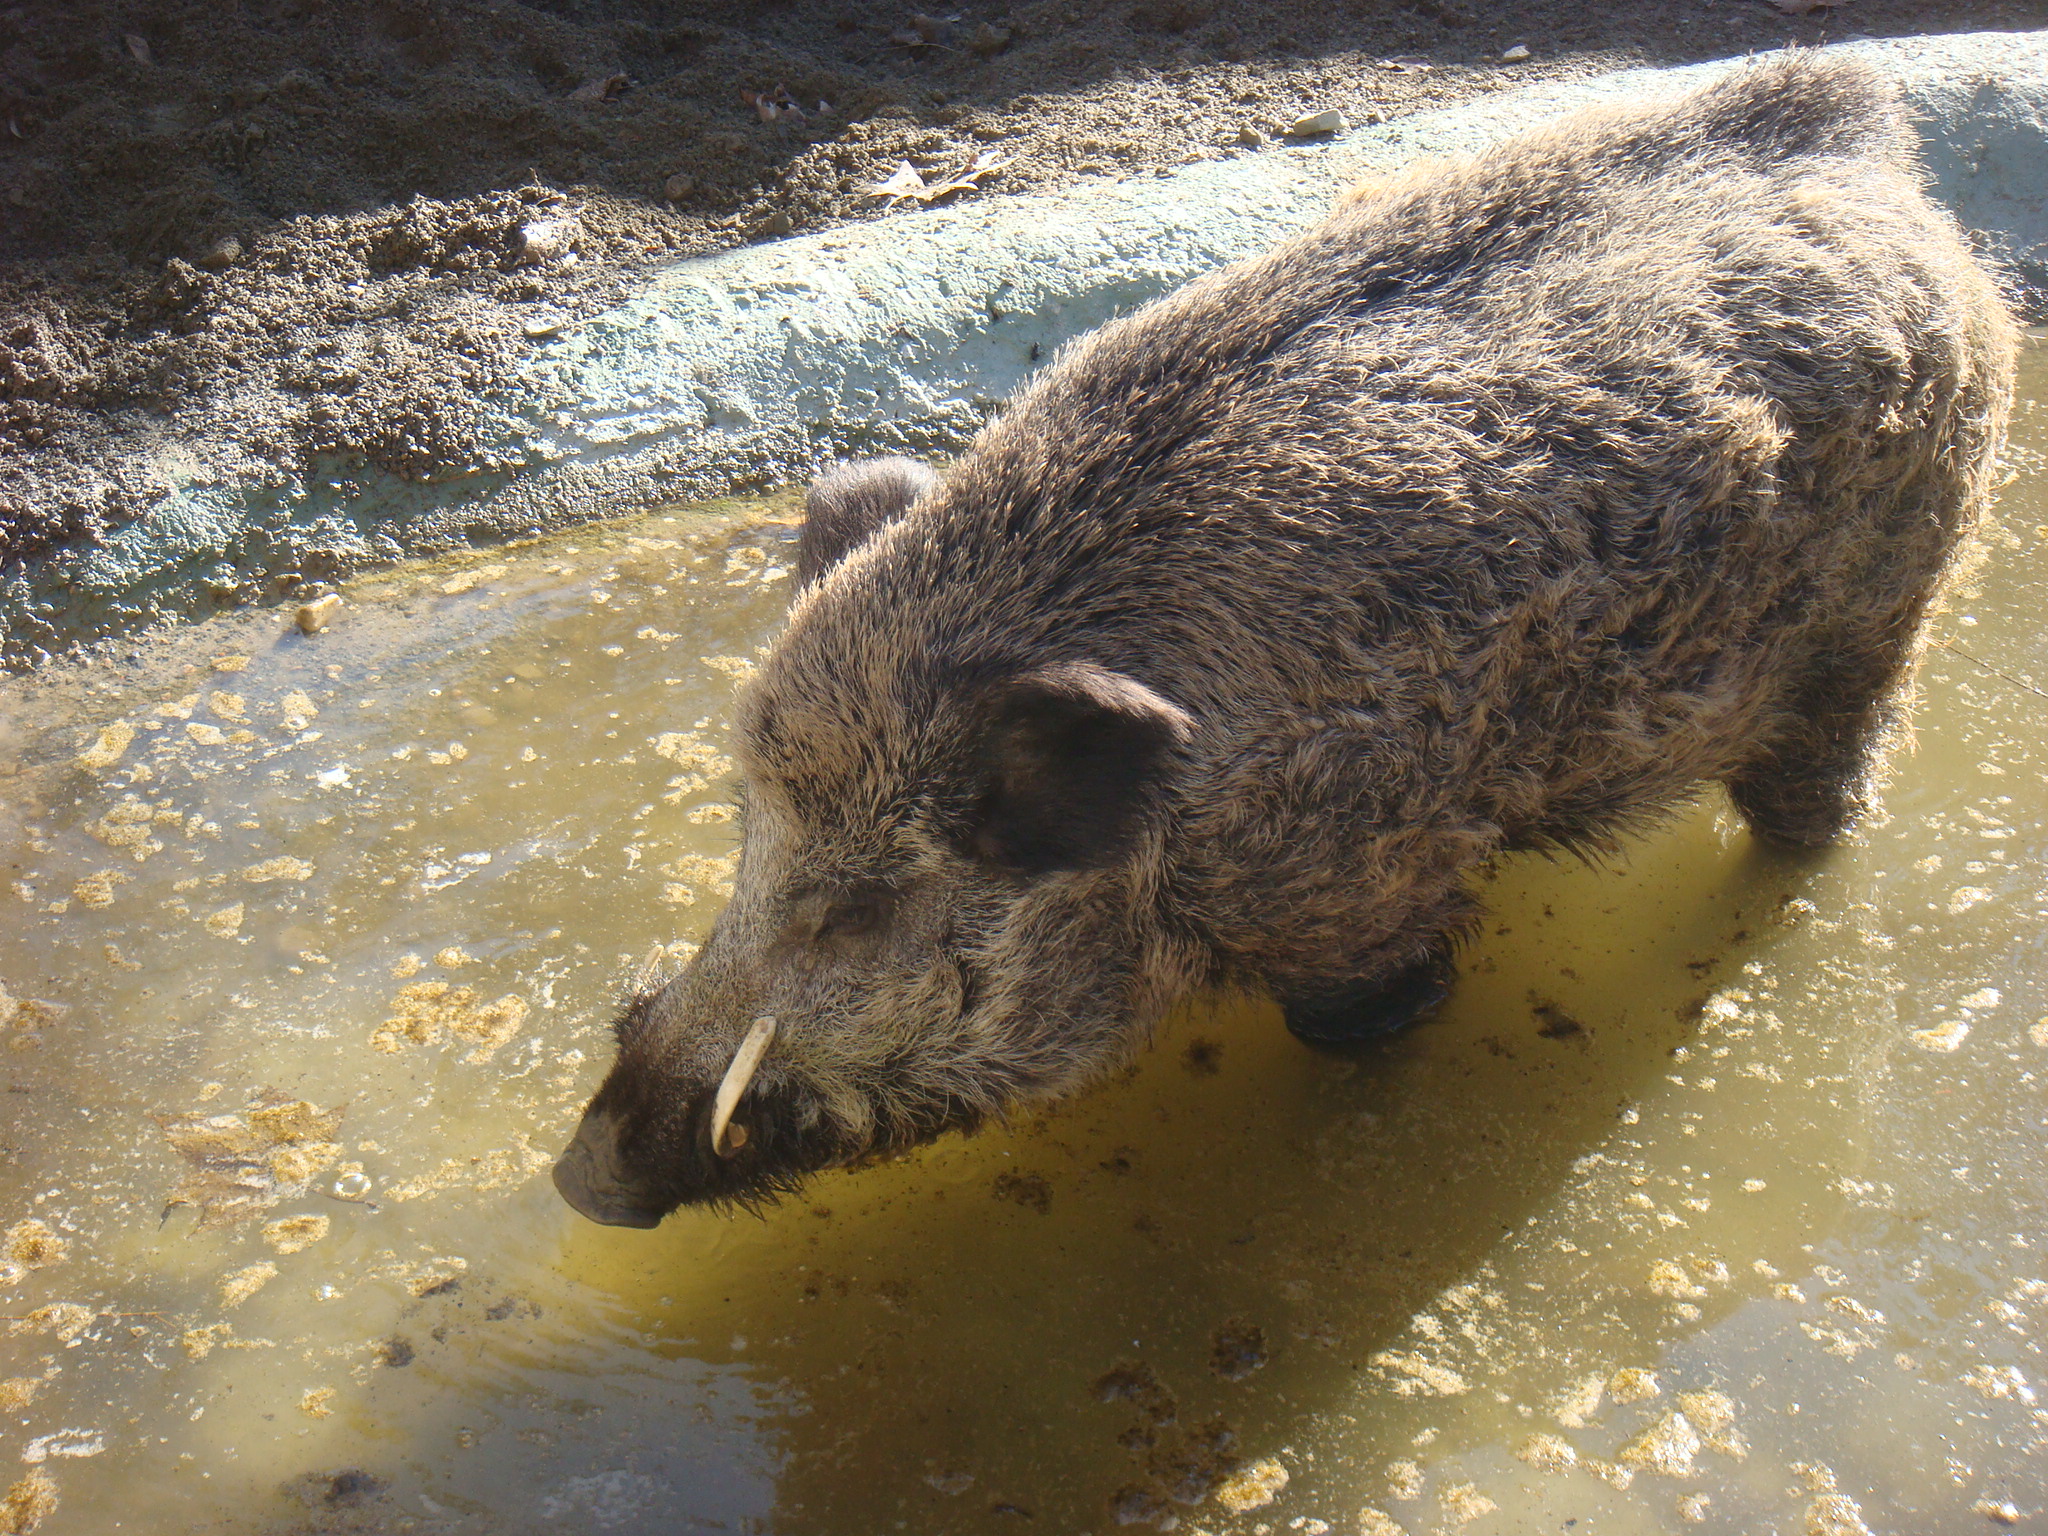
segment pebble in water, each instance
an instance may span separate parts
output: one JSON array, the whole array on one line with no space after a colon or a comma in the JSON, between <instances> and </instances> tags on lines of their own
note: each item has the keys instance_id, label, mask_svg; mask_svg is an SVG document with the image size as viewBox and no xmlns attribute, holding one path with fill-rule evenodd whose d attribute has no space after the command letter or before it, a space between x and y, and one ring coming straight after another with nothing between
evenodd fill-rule
<instances>
[{"instance_id":1,"label":"pebble in water","mask_svg":"<svg viewBox=\"0 0 2048 1536\"><path fill-rule=\"evenodd\" d=\"M339 593L328 593L298 607L295 616L297 627L307 635L317 634L329 626L345 605Z\"/></svg>"}]
</instances>

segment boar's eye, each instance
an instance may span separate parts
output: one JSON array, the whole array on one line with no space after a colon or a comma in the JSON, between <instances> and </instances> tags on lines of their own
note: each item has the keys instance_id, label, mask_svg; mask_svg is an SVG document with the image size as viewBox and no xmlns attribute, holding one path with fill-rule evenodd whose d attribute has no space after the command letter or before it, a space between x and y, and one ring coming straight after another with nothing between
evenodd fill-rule
<instances>
[{"instance_id":1,"label":"boar's eye","mask_svg":"<svg viewBox=\"0 0 2048 1536\"><path fill-rule=\"evenodd\" d=\"M878 890L864 890L839 897L831 902L820 917L814 936L817 941L863 936L881 929L889 919L893 904L890 893Z\"/></svg>"}]
</instances>

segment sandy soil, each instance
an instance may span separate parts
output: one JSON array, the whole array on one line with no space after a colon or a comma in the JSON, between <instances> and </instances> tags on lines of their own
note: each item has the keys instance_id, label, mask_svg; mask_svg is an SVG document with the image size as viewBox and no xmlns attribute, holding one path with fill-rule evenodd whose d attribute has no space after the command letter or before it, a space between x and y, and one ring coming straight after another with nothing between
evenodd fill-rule
<instances>
[{"instance_id":1,"label":"sandy soil","mask_svg":"<svg viewBox=\"0 0 2048 1536\"><path fill-rule=\"evenodd\" d=\"M1112 0L971 0L931 17L886 0L503 0L50 0L0 10L0 567L131 522L165 487L165 451L197 443L216 474L254 463L291 473L326 455L429 481L485 470L469 402L503 382L529 330L607 305L652 263L888 213L869 189L906 160L930 178L991 152L1007 162L960 196L999 196L1256 151L1305 114L1334 106L1355 121L1383 119L1530 81L1852 36L2048 26L2040 0L1860 0L1790 18L1762 0L1627 5L1561 0L1489 8L1475 0Z\"/></svg>"}]
</instances>

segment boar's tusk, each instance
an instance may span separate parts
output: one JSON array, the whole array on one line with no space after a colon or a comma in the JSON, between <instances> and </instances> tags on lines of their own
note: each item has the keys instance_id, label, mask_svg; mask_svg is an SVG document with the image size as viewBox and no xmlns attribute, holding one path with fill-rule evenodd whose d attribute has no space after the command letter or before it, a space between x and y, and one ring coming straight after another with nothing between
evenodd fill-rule
<instances>
[{"instance_id":1,"label":"boar's tusk","mask_svg":"<svg viewBox=\"0 0 2048 1536\"><path fill-rule=\"evenodd\" d=\"M667 968L668 951L665 945L657 944L651 949L638 968L631 985L632 995L636 998L646 996L663 977Z\"/></svg>"},{"instance_id":2,"label":"boar's tusk","mask_svg":"<svg viewBox=\"0 0 2048 1536\"><path fill-rule=\"evenodd\" d=\"M716 1154L726 1157L734 1155L745 1142L744 1132L728 1141L727 1131L734 1109L750 1083L776 1033L777 1023L773 1016L765 1016L755 1020L736 1052L716 1092L711 1129L711 1144Z\"/></svg>"}]
</instances>

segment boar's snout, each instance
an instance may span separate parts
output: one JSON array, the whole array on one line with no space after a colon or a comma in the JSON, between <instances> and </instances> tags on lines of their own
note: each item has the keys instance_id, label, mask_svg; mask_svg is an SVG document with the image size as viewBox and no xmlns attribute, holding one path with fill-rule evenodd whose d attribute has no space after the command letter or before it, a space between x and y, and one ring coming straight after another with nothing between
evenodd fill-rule
<instances>
[{"instance_id":1,"label":"boar's snout","mask_svg":"<svg viewBox=\"0 0 2048 1536\"><path fill-rule=\"evenodd\" d=\"M778 1153L788 1153L773 1125L769 1106L750 1097L734 1125L745 1128L724 1156L713 1152L710 1138L715 1084L708 1084L681 1102L659 1149L641 1144L631 1117L596 1104L587 1110L572 1142L555 1165L553 1179L558 1192L578 1213L605 1225L651 1228L681 1205L748 1205L776 1187Z\"/></svg>"},{"instance_id":2,"label":"boar's snout","mask_svg":"<svg viewBox=\"0 0 2048 1536\"><path fill-rule=\"evenodd\" d=\"M657 1226L664 1213L650 1204L646 1195L626 1177L619 1151L620 1124L614 1115L586 1112L573 1140L553 1169L553 1183L566 1202L579 1213L600 1224L644 1228Z\"/></svg>"},{"instance_id":3,"label":"boar's snout","mask_svg":"<svg viewBox=\"0 0 2048 1536\"><path fill-rule=\"evenodd\" d=\"M758 1208L796 1186L803 1176L845 1160L859 1150L825 1123L810 1095L783 1073L757 1072L759 1054L743 1075L728 1067L724 1078L658 1072L631 1053L618 1063L588 1107L571 1142L555 1165L552 1181L566 1202L581 1214L604 1225L651 1228L681 1205ZM722 1151L714 1147L722 1082L728 1090Z\"/></svg>"}]
</instances>

